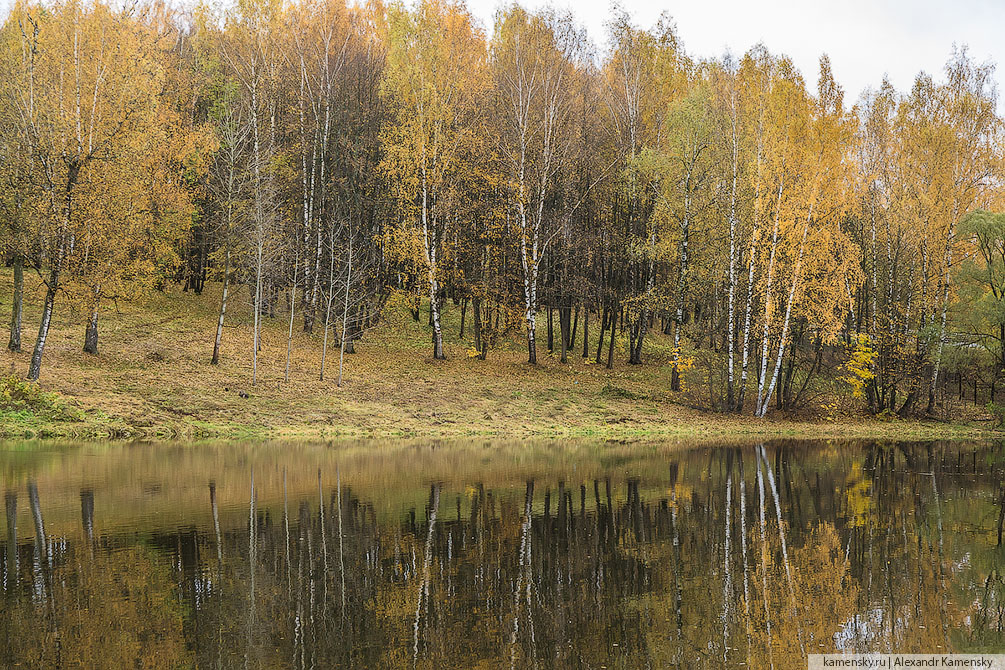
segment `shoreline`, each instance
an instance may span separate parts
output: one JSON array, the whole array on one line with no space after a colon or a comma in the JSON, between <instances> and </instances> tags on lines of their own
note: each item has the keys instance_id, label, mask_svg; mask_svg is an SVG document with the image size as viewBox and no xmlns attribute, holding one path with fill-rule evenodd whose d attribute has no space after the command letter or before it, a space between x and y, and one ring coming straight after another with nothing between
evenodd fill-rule
<instances>
[{"instance_id":1,"label":"shoreline","mask_svg":"<svg viewBox=\"0 0 1005 670\"><path fill-rule=\"evenodd\" d=\"M793 419L760 419L694 411L697 416L674 422L635 422L630 426L619 424L538 425L532 422L510 429L444 423L420 428L407 421L398 426L366 426L329 423L262 425L239 423L212 423L196 420L139 426L94 410L87 410L82 421L49 421L35 417L0 415L0 440L7 442L59 439L87 442L126 442L152 440L177 441L206 440L267 441L387 440L392 441L487 439L505 441L544 441L581 440L641 442L676 439L746 441L785 439L806 440L874 440L889 441L1005 439L1005 431L976 425L912 419L812 421Z\"/></svg>"}]
</instances>

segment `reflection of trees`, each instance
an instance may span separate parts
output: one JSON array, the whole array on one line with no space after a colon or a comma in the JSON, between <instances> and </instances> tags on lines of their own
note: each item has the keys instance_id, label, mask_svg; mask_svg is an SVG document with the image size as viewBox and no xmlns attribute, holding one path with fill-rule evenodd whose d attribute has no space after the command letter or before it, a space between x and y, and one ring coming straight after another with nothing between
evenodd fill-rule
<instances>
[{"instance_id":1,"label":"reflection of trees","mask_svg":"<svg viewBox=\"0 0 1005 670\"><path fill-rule=\"evenodd\" d=\"M15 586L17 574L19 570L17 548L17 493L8 490L5 494L5 514L7 530L5 559L4 586L5 592L10 592Z\"/></svg>"},{"instance_id":2,"label":"reflection of trees","mask_svg":"<svg viewBox=\"0 0 1005 670\"><path fill-rule=\"evenodd\" d=\"M5 618L0 619L0 648L32 667L48 667L59 657L99 667L110 659L143 657L145 667L177 664L204 667L600 667L805 667L804 653L848 650L1000 649L1005 641L1005 586L998 547L1000 451L974 452L950 445L807 449L785 444L779 447L681 453L667 470L573 482L538 479L517 487L494 487L489 479L461 487L440 481L429 485L426 501L393 517L381 516L335 473L318 473L315 492L287 497L284 481L281 501L261 499L247 472L242 522L218 507L216 483L200 484L207 522L167 532L109 535L99 513L101 489L80 491L80 532L68 536L42 522L48 502L34 483L28 485L22 536L17 536L18 494L6 493Z\"/></svg>"},{"instance_id":3,"label":"reflection of trees","mask_svg":"<svg viewBox=\"0 0 1005 670\"><path fill-rule=\"evenodd\" d=\"M21 667L38 668L69 667L106 668L136 667L153 668L178 668L189 660L182 628L184 611L175 594L176 583L170 569L156 550L141 543L106 544L93 553L86 538L93 527L93 505L87 490L81 493L83 542L72 544L61 538L43 538L42 504L37 487L32 482L29 486L29 505L37 533L29 549L34 555L26 570L31 574L9 583L0 633L0 644L5 660L16 659ZM8 543L12 530L17 497L8 495ZM17 565L17 554L27 548L16 543L7 546L8 565Z\"/></svg>"}]
</instances>

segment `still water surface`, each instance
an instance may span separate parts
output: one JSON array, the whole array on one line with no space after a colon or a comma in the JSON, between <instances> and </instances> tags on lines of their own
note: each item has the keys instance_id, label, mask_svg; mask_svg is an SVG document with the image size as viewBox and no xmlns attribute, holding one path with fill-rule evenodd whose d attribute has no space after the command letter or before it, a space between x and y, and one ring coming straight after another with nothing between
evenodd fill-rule
<instances>
[{"instance_id":1,"label":"still water surface","mask_svg":"<svg viewBox=\"0 0 1005 670\"><path fill-rule=\"evenodd\" d=\"M1005 651L1005 550L1002 546L1005 452L1000 444L785 442L746 445L486 444L447 445L389 443L242 445L0 445L0 485L6 497L0 608L0 667L283 668L804 668L808 652L880 652Z\"/></svg>"}]
</instances>

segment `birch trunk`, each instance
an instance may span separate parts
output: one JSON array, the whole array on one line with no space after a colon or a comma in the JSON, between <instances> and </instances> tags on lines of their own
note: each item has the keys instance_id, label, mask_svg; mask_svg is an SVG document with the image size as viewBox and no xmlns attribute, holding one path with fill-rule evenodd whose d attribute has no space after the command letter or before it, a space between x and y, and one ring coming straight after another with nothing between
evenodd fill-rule
<instances>
[{"instance_id":1,"label":"birch trunk","mask_svg":"<svg viewBox=\"0 0 1005 670\"><path fill-rule=\"evenodd\" d=\"M433 552L433 543L435 536L435 526L437 518L440 495L439 485L434 485L432 496L432 505L429 517L427 534L424 551L424 558L422 574L418 596L413 629L413 668L417 661L419 649L421 614L424 604L428 603L430 587Z\"/></svg>"},{"instance_id":2,"label":"birch trunk","mask_svg":"<svg viewBox=\"0 0 1005 670\"><path fill-rule=\"evenodd\" d=\"M792 619L796 626L798 643L802 654L806 654L798 610L791 567L787 549L787 544L780 506L780 502L777 488L773 473L768 462L764 445L758 446L758 451L766 473L776 511L776 518L782 550L783 561L790 595Z\"/></svg>"},{"instance_id":3,"label":"birch trunk","mask_svg":"<svg viewBox=\"0 0 1005 670\"><path fill-rule=\"evenodd\" d=\"M521 539L517 580L514 589L514 616L510 642L511 652L511 670L516 667L516 650L519 632L519 626L521 591L526 590L528 606L530 605L531 573L532 557L532 507L534 488L534 483L531 479L526 485L525 506L521 530Z\"/></svg>"},{"instance_id":4,"label":"birch trunk","mask_svg":"<svg viewBox=\"0 0 1005 670\"><path fill-rule=\"evenodd\" d=\"M98 355L98 322L100 294L100 287L96 287L94 293L94 301L85 331L85 338L83 350L86 354Z\"/></svg>"},{"instance_id":5,"label":"birch trunk","mask_svg":"<svg viewBox=\"0 0 1005 670\"><path fill-rule=\"evenodd\" d=\"M725 498L724 554L723 561L724 572L723 593L722 631L723 643L723 666L727 667L728 653L728 640L731 598L732 594L731 549L731 516L732 494L732 451L727 451L727 476Z\"/></svg>"},{"instance_id":6,"label":"birch trunk","mask_svg":"<svg viewBox=\"0 0 1005 670\"><path fill-rule=\"evenodd\" d=\"M429 189L424 158L422 169L422 219L424 250L428 271L428 284L430 304L430 314L433 330L433 358L437 360L445 359L443 348L440 312L438 301L439 288L437 276L437 254L435 234L435 230L431 230L431 223L435 225L430 216Z\"/></svg>"},{"instance_id":7,"label":"birch trunk","mask_svg":"<svg viewBox=\"0 0 1005 670\"><path fill-rule=\"evenodd\" d=\"M261 242L259 242L258 249L256 256L256 275L253 305L254 312L253 329L253 375L252 384L254 385L257 381L258 359L258 353L260 349L260 333L261 311L262 283L262 257Z\"/></svg>"},{"instance_id":8,"label":"birch trunk","mask_svg":"<svg viewBox=\"0 0 1005 670\"><path fill-rule=\"evenodd\" d=\"M741 450L736 450L739 461L738 475L739 479L740 514L740 537L742 570L744 615L746 630L747 654L747 666L750 667L750 657L752 632L750 614L750 596L747 553L746 506L745 477L743 462L743 454Z\"/></svg>"},{"instance_id":9,"label":"birch trunk","mask_svg":"<svg viewBox=\"0 0 1005 670\"><path fill-rule=\"evenodd\" d=\"M779 182L771 245L768 264L763 310L764 310L760 365L758 377L758 394L755 406L755 414L760 416L760 409L763 403L766 380L768 359L770 326L772 318L771 293L772 292L774 263L778 246L778 236L781 211L780 211L784 186L784 176Z\"/></svg>"},{"instance_id":10,"label":"birch trunk","mask_svg":"<svg viewBox=\"0 0 1005 670\"><path fill-rule=\"evenodd\" d=\"M803 258L808 231L813 212L813 206L811 205L805 222L786 306L786 310L774 368L770 383L765 394L762 403L759 396L759 404L756 415L763 418L767 412L771 398L776 386L783 359L790 322L793 303L801 273ZM766 343L764 347L765 358L762 362L762 377L760 387L764 384L763 372L767 364L767 348Z\"/></svg>"},{"instance_id":11,"label":"birch trunk","mask_svg":"<svg viewBox=\"0 0 1005 670\"><path fill-rule=\"evenodd\" d=\"M758 204L761 198L761 149L759 145L758 150L756 185L754 199L754 228L751 232L751 248L747 271L747 306L744 312L744 341L740 374L740 388L737 393L737 400L735 411L739 413L744 411L744 398L747 394L747 379L750 361L751 333L751 319L754 309L754 271L757 265L758 244L761 230L760 225L760 208Z\"/></svg>"},{"instance_id":12,"label":"birch trunk","mask_svg":"<svg viewBox=\"0 0 1005 670\"><path fill-rule=\"evenodd\" d=\"M255 242L256 246L255 267L256 275L255 279L253 335L253 373L252 384L257 383L258 359L258 353L260 349L260 333L263 267L264 243L264 205L263 201L261 167L262 162L259 125L257 65L253 60L252 66L250 90L251 94L251 106L253 141L253 164L254 186L255 216Z\"/></svg>"},{"instance_id":13,"label":"birch trunk","mask_svg":"<svg viewBox=\"0 0 1005 670\"><path fill-rule=\"evenodd\" d=\"M686 282L689 258L690 193L690 187L686 188L684 215L682 222L682 234L677 306L675 319L673 355L671 375L671 391L680 391L680 378L679 371L681 328L683 321L684 302L686 293Z\"/></svg>"},{"instance_id":14,"label":"birch trunk","mask_svg":"<svg viewBox=\"0 0 1005 670\"><path fill-rule=\"evenodd\" d=\"M760 462L758 460L756 474L758 488L761 558L762 586L762 599L764 608L769 664L770 669L774 670L770 611L768 589L768 559L767 534L765 507L765 494L763 474Z\"/></svg>"},{"instance_id":15,"label":"birch trunk","mask_svg":"<svg viewBox=\"0 0 1005 670\"><path fill-rule=\"evenodd\" d=\"M315 162L315 152L313 148L311 153L310 172L308 172L308 155L307 148L308 144L305 115L306 91L306 64L301 52L300 61L300 91L299 118L301 149L301 202L304 238L305 244L313 230L313 222L312 218L313 210L313 174ZM305 264L305 272L304 276L305 294L304 331L310 333L313 329L313 314L311 310L313 293L316 287L317 275L312 275L310 259ZM319 262L320 250L315 258Z\"/></svg>"},{"instance_id":16,"label":"birch trunk","mask_svg":"<svg viewBox=\"0 0 1005 670\"><path fill-rule=\"evenodd\" d=\"M644 340L647 330L649 315L649 310L648 306L654 286L655 274L655 266L654 262L656 242L656 228L652 226L649 237L649 257L648 274L645 294L646 298L639 315L630 352L629 364L642 365L641 353Z\"/></svg>"},{"instance_id":17,"label":"birch trunk","mask_svg":"<svg viewBox=\"0 0 1005 670\"><path fill-rule=\"evenodd\" d=\"M952 264L952 243L954 238L956 218L955 214L947 236L945 251L945 261L943 277L943 288L942 305L939 334L928 398L927 413L931 415L934 410L935 392L940 372L943 349L945 341L945 335L950 284L950 276Z\"/></svg>"},{"instance_id":18,"label":"birch trunk","mask_svg":"<svg viewBox=\"0 0 1005 670\"><path fill-rule=\"evenodd\" d=\"M58 287L65 245L61 242L56 262L50 270L46 293L43 306L43 310L37 338L31 360L28 375L28 380L37 381L40 375L41 364L52 315L55 297Z\"/></svg>"},{"instance_id":19,"label":"birch trunk","mask_svg":"<svg viewBox=\"0 0 1005 670\"><path fill-rule=\"evenodd\" d=\"M16 353L21 351L21 339L23 304L23 258L20 253L16 252L14 256L13 279L13 293L12 310L10 326L10 333L8 345L8 350Z\"/></svg>"},{"instance_id":20,"label":"birch trunk","mask_svg":"<svg viewBox=\"0 0 1005 670\"><path fill-rule=\"evenodd\" d=\"M19 572L17 542L17 493L8 490L5 494L5 506L7 533L5 581L5 590L9 592L14 588ZM1000 532L999 534L999 546L1000 544Z\"/></svg>"},{"instance_id":21,"label":"birch trunk","mask_svg":"<svg viewBox=\"0 0 1005 670\"><path fill-rule=\"evenodd\" d=\"M225 253L225 261L223 277L222 295L211 363L213 365L218 365L223 330L229 292L230 269L231 255L228 241Z\"/></svg>"},{"instance_id":22,"label":"birch trunk","mask_svg":"<svg viewBox=\"0 0 1005 670\"><path fill-rule=\"evenodd\" d=\"M55 298L59 285L59 281L65 259L67 240L69 234L73 190L77 181L81 167L81 163L75 159L68 167L65 191L63 198L61 222L57 252L50 268L49 279L45 282L47 287L39 329L30 364L27 378L31 381L37 381L40 375L41 365L45 345L51 321Z\"/></svg>"},{"instance_id":23,"label":"birch trunk","mask_svg":"<svg viewBox=\"0 0 1005 670\"><path fill-rule=\"evenodd\" d=\"M734 411L735 392L734 385L734 339L735 309L737 230L736 197L738 177L738 139L737 124L734 95L731 99L733 105L731 119L732 174L730 196L729 225L729 254L728 277L727 318L727 407L728 411Z\"/></svg>"}]
</instances>

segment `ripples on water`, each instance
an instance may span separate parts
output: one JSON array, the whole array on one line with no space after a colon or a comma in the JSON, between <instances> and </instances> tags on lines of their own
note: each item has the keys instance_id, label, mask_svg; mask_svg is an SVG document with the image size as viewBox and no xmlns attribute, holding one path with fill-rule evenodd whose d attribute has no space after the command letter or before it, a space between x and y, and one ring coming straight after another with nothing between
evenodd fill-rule
<instances>
[{"instance_id":1,"label":"ripples on water","mask_svg":"<svg viewBox=\"0 0 1005 670\"><path fill-rule=\"evenodd\" d=\"M1004 455L998 444L936 443L894 444L789 442L744 446L502 445L407 446L382 444L245 446L241 445L74 447L8 445L0 454L7 524L3 548L0 659L14 667L511 668L804 668L806 653L869 651L873 652L1005 651Z\"/></svg>"}]
</instances>

